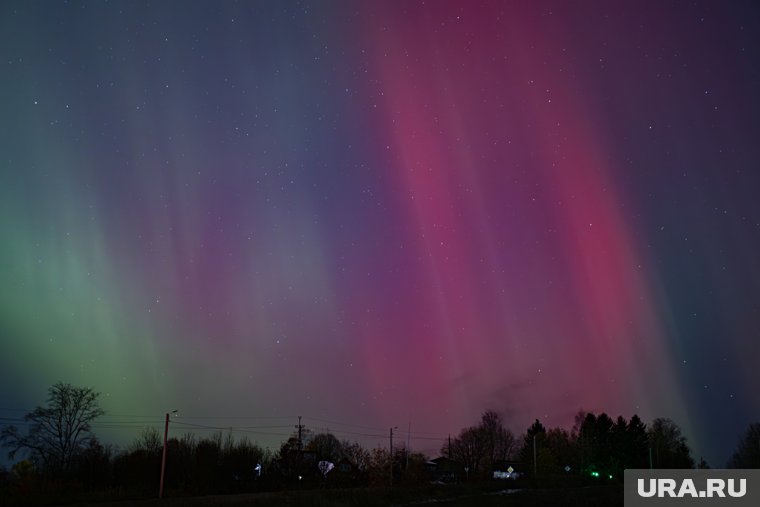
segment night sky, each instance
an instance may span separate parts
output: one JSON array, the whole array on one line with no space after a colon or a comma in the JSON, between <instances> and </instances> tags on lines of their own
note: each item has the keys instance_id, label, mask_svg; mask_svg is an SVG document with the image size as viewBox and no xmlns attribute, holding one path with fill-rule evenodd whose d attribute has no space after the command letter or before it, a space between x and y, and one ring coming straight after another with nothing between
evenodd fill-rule
<instances>
[{"instance_id":1,"label":"night sky","mask_svg":"<svg viewBox=\"0 0 760 507\"><path fill-rule=\"evenodd\" d=\"M124 445L147 423L159 427L166 410L180 409L173 431L211 432L217 426L276 448L302 416L310 429L329 428L342 438L383 445L388 426L411 427L411 447L435 456L443 438L477 422L482 410L497 409L517 435L538 417L544 425L570 427L578 409L626 416L669 417L682 427L696 456L722 467L748 423L760 420L760 7L754 1L549 2L2 2L0 15L0 417L16 418L46 400L46 389L57 380L96 388L108 413L94 429L103 440Z\"/></svg>"}]
</instances>

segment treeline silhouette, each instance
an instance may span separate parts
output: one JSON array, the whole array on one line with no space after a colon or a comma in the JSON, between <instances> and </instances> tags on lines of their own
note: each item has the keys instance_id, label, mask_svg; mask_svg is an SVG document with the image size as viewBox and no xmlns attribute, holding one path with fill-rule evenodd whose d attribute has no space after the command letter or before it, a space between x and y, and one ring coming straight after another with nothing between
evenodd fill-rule
<instances>
[{"instance_id":1,"label":"treeline silhouette","mask_svg":"<svg viewBox=\"0 0 760 507\"><path fill-rule=\"evenodd\" d=\"M303 426L274 451L249 440L218 432L207 438L188 433L167 439L164 488L167 496L249 492L313 488L385 486L456 482L493 481L495 476L516 479L515 485L529 481L620 481L625 468L689 468L709 466L702 460L696 463L677 423L661 417L646 425L638 416L610 418L606 413L578 412L572 429L546 428L538 419L517 438L496 411L487 410L477 424L444 441L438 458L408 451L402 442L394 444L392 452L387 448L366 449L358 443L339 439L330 432L313 433ZM90 424L103 414L93 390L59 383L49 389L48 404L25 415L26 433L11 424L2 428L1 442L13 459L21 458L10 469L0 468L0 497L12 499L27 498L33 503L70 500L152 497L158 494L164 440L156 427L148 427L123 451L99 441ZM743 468L760 468L760 422L748 427L728 465Z\"/></svg>"}]
</instances>

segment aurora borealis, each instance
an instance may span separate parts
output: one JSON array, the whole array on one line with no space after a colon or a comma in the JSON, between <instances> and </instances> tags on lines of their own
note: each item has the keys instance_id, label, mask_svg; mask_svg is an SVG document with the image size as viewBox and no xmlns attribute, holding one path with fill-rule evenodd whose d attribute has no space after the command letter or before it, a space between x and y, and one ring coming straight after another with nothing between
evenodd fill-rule
<instances>
[{"instance_id":1,"label":"aurora borealis","mask_svg":"<svg viewBox=\"0 0 760 507\"><path fill-rule=\"evenodd\" d=\"M412 421L412 447L435 454L440 439L476 422L483 409L497 409L517 435L535 419L569 428L579 408L617 415L672 418L682 427L696 456L722 466L744 426L760 419L757 373L760 362L760 62L760 8L752 2L325 2L3 2L0 11L0 416L11 417L44 402L46 388L58 380L95 387L108 414L97 435L126 443L140 431L124 422L177 409L186 422L223 426L282 426L247 436L276 447L302 414L306 423L361 433Z\"/></svg>"}]
</instances>

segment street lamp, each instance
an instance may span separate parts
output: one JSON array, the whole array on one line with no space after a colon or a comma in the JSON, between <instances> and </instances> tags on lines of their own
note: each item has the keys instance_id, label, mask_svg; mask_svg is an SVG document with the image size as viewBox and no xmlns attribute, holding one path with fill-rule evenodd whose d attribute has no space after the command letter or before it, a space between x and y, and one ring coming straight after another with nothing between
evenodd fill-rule
<instances>
[{"instance_id":1,"label":"street lamp","mask_svg":"<svg viewBox=\"0 0 760 507\"><path fill-rule=\"evenodd\" d=\"M170 416L170 414L177 414L178 410L174 410L166 413L165 424L165 429L163 449L161 465L160 479L159 490L159 499L163 498L164 479L167 448L168 431Z\"/></svg>"}]
</instances>

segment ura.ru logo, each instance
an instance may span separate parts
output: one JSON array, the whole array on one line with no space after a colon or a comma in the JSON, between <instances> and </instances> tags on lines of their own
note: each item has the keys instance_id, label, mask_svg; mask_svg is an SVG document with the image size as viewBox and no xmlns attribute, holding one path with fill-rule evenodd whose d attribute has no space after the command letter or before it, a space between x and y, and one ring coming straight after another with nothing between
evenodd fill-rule
<instances>
[{"instance_id":1,"label":"ura.ru logo","mask_svg":"<svg viewBox=\"0 0 760 507\"><path fill-rule=\"evenodd\" d=\"M683 497L702 498L732 497L737 498L745 496L746 492L746 479L728 479L710 478L706 479L706 489L699 490L692 479L687 478L682 480L680 485L676 479L662 478L656 479L652 478L648 479L639 478L637 486L638 495L645 498L660 497L685 498Z\"/></svg>"}]
</instances>

